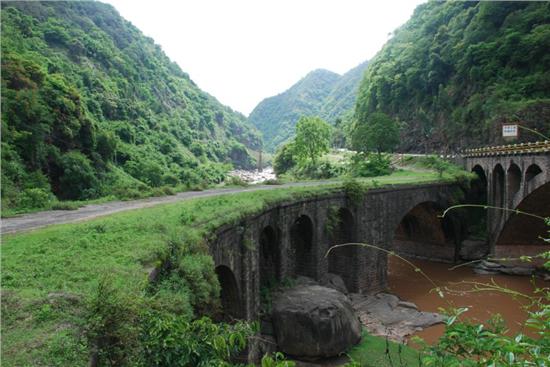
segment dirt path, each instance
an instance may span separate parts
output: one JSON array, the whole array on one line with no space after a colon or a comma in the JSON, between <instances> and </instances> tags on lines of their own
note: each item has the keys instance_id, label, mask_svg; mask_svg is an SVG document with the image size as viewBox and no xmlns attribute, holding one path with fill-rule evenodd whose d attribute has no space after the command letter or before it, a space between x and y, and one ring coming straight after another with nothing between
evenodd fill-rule
<instances>
[{"instance_id":1,"label":"dirt path","mask_svg":"<svg viewBox=\"0 0 550 367\"><path fill-rule=\"evenodd\" d=\"M64 210L53 210L21 215L15 217L2 219L1 228L1 233L6 234L22 232L36 229L51 225L83 221L119 212L150 207L161 204L177 202L194 198L232 194L242 192L268 190L285 187L310 186L338 183L335 181L317 181L315 182L293 183L282 185L261 185L238 188L229 188L213 189L202 191L192 191L179 193L171 196L155 197L131 201L113 201L108 203L87 205L75 210L68 211Z\"/></svg>"}]
</instances>

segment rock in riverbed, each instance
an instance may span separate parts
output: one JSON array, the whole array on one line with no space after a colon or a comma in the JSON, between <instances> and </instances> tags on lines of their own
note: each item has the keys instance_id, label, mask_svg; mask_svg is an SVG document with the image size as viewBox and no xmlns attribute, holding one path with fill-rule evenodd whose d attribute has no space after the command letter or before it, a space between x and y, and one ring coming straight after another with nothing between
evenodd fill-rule
<instances>
[{"instance_id":1,"label":"rock in riverbed","mask_svg":"<svg viewBox=\"0 0 550 367\"><path fill-rule=\"evenodd\" d=\"M399 342L404 342L406 336L413 334L415 332L436 324L444 322L444 316L436 313L418 311L417 306L410 302L401 301L397 296L386 293L379 293L375 295L351 294L349 296L356 311L361 321L365 326L371 335L386 336L391 340Z\"/></svg>"},{"instance_id":2,"label":"rock in riverbed","mask_svg":"<svg viewBox=\"0 0 550 367\"><path fill-rule=\"evenodd\" d=\"M349 300L345 295L333 289L316 285L300 285L285 290L274 297L272 315L272 319L278 346L282 352L297 357L314 359L334 356L343 352L351 346L359 342L361 335L361 326Z\"/></svg>"}]
</instances>

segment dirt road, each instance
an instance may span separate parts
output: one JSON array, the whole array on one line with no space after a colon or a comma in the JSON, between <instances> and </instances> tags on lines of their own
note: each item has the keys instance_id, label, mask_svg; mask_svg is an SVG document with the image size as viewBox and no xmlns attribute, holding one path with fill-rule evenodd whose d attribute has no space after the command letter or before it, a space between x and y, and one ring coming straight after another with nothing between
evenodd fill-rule
<instances>
[{"instance_id":1,"label":"dirt road","mask_svg":"<svg viewBox=\"0 0 550 367\"><path fill-rule=\"evenodd\" d=\"M87 220L98 217L124 211L149 207L161 204L181 201L193 198L205 197L230 194L242 192L266 190L275 189L284 187L307 186L313 186L323 184L333 184L338 182L332 181L317 181L315 182L293 183L282 185L257 185L239 188L229 188L213 189L202 191L192 191L179 193L171 196L156 197L131 201L116 201L100 204L95 204L87 205L76 210L67 211L65 210L53 210L21 215L15 217L2 219L1 228L1 234L15 233L32 230L50 225L68 223Z\"/></svg>"}]
</instances>

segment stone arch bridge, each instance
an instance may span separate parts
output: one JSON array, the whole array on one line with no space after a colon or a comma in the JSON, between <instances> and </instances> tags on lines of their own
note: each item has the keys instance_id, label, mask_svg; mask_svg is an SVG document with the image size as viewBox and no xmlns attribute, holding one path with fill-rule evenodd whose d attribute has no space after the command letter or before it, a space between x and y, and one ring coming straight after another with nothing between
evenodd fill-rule
<instances>
[{"instance_id":1,"label":"stone arch bridge","mask_svg":"<svg viewBox=\"0 0 550 367\"><path fill-rule=\"evenodd\" d=\"M479 176L478 187L484 194L487 205L510 209L515 209L542 217L550 218L550 141L544 142L467 150L463 157L465 169L474 172ZM540 236L548 233L548 229L543 220L509 211L494 209L488 209L487 213L488 251L496 257L517 257L523 255L533 255L549 249Z\"/></svg>"},{"instance_id":2,"label":"stone arch bridge","mask_svg":"<svg viewBox=\"0 0 550 367\"><path fill-rule=\"evenodd\" d=\"M324 256L332 245L353 242L363 242L391 250L396 241L405 249L410 243L409 251L417 255L451 261L456 257L456 242L459 235L459 224L452 217L443 219L436 216L460 194L461 188L455 184L426 184L369 190L361 200L352 199L343 192L328 194L300 201L280 203L244 220L240 223L219 228L209 246L216 268L216 273L220 282L222 306L226 318L257 320L259 315L261 289L273 283L298 276L305 276L320 280L330 272L341 276L350 291L361 292L380 290L386 288L387 266L387 254L376 249L353 246L339 248ZM415 247L410 239L421 239L424 247Z\"/></svg>"},{"instance_id":3,"label":"stone arch bridge","mask_svg":"<svg viewBox=\"0 0 550 367\"><path fill-rule=\"evenodd\" d=\"M442 218L438 215L450 205L455 204L465 191L457 184L423 184L369 190L362 199L351 199L344 191L298 201L279 203L234 225L228 225L218 229L209 245L221 287L221 295L224 317L253 320L259 319L261 290L271 284L299 276L307 276L321 281L329 272L341 276L350 292L366 292L384 289L387 284L387 253L376 249L356 246L338 248L325 255L331 246L343 243L362 242L416 257L451 262L458 261L463 239L468 235L465 224L464 212L458 211ZM466 151L461 161L467 170L477 173L480 178L469 191L478 190L482 195L481 204L521 210L544 217L550 217L550 142L544 142L542 146L510 149L502 147ZM485 250L497 256L539 253L544 243L539 236L548 230L540 219L499 210L487 210L488 241Z\"/></svg>"}]
</instances>

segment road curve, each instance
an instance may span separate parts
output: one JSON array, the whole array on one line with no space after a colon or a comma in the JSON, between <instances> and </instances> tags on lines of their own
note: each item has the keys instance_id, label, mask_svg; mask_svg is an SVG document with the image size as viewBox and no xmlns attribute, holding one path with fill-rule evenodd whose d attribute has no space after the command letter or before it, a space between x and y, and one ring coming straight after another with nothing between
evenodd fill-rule
<instances>
[{"instance_id":1,"label":"road curve","mask_svg":"<svg viewBox=\"0 0 550 367\"><path fill-rule=\"evenodd\" d=\"M203 191L192 191L182 192L171 196L155 197L130 201L114 201L101 204L92 204L84 206L76 210L52 210L20 215L15 217L2 219L1 230L1 235L28 231L52 225L89 220L97 217L104 216L119 212L150 207L161 204L177 202L187 200L194 198L206 197L254 191L268 190L287 187L306 186L311 186L329 184L335 184L340 181L316 181L312 182L291 183L282 185L257 185L239 188L225 188L211 189Z\"/></svg>"}]
</instances>

